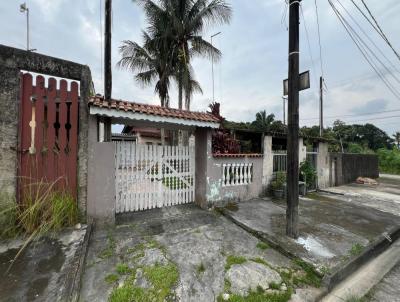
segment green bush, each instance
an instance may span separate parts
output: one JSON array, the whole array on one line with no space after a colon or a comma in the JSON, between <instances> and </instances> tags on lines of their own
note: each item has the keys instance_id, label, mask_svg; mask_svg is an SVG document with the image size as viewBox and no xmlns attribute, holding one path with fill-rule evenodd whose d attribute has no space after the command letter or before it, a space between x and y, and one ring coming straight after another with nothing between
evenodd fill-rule
<instances>
[{"instance_id":1,"label":"green bush","mask_svg":"<svg viewBox=\"0 0 400 302\"><path fill-rule=\"evenodd\" d=\"M300 180L305 182L308 188L315 182L317 175L317 173L315 169L310 162L311 161L305 160L307 161L303 161L300 165Z\"/></svg>"},{"instance_id":2,"label":"green bush","mask_svg":"<svg viewBox=\"0 0 400 302\"><path fill-rule=\"evenodd\" d=\"M395 174L399 174L400 176L400 150L396 148L392 150L384 149L379 149L377 152L378 157L379 161L379 168L380 172Z\"/></svg>"},{"instance_id":3,"label":"green bush","mask_svg":"<svg viewBox=\"0 0 400 302\"><path fill-rule=\"evenodd\" d=\"M286 183L286 173L282 171L278 171L280 172L277 172L276 177L272 182L271 180L271 189L274 190L282 190L284 186Z\"/></svg>"}]
</instances>

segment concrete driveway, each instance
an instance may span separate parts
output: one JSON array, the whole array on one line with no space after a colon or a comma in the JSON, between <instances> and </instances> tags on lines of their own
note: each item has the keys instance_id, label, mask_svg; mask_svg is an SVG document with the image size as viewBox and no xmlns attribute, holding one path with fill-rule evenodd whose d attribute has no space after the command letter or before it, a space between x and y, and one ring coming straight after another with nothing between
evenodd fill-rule
<instances>
[{"instance_id":1,"label":"concrete driveway","mask_svg":"<svg viewBox=\"0 0 400 302\"><path fill-rule=\"evenodd\" d=\"M325 191L337 194L335 198L352 203L369 207L400 216L400 176L396 175L381 174L379 179L377 179L379 185L350 184L326 189Z\"/></svg>"},{"instance_id":2,"label":"concrete driveway","mask_svg":"<svg viewBox=\"0 0 400 302\"><path fill-rule=\"evenodd\" d=\"M189 204L141 212L118 218L120 226L105 228L95 228L90 241L83 280L80 301L131 301L128 297L135 297L139 301L194 301L199 302L222 301L242 301L243 296L252 295L261 301L268 301L273 298L288 301L290 297L295 301L310 301L321 292L313 286L318 284L318 279L285 256L270 247L214 211L206 211Z\"/></svg>"}]
</instances>

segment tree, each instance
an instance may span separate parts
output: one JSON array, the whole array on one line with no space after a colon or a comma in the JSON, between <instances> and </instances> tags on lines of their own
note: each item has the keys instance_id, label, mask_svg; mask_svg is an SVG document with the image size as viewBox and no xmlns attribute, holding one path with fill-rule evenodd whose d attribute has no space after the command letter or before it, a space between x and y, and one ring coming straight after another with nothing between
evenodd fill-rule
<instances>
[{"instance_id":1,"label":"tree","mask_svg":"<svg viewBox=\"0 0 400 302\"><path fill-rule=\"evenodd\" d=\"M394 137L397 144L398 149L400 149L400 132L396 132L393 136Z\"/></svg>"},{"instance_id":2,"label":"tree","mask_svg":"<svg viewBox=\"0 0 400 302\"><path fill-rule=\"evenodd\" d=\"M196 56L212 58L217 61L221 55L219 50L203 39L201 35L206 25L229 23L231 17L232 11L230 6L223 0L161 0L157 1L147 0L135 0L144 8L149 25L147 30L151 31L152 35L159 40L168 40L167 44L171 46L171 50L176 67L174 76L178 86L178 105L181 110L183 107L183 93L185 93L185 108L189 110L192 94L197 91L201 91L200 86L194 79L190 63L191 59ZM173 44L168 44L170 40Z\"/></svg>"},{"instance_id":3,"label":"tree","mask_svg":"<svg viewBox=\"0 0 400 302\"><path fill-rule=\"evenodd\" d=\"M169 107L169 93L170 79L174 72L174 65L166 49L166 46L155 42L148 33L143 32L144 45L142 46L135 42L127 40L120 46L120 52L122 57L118 64L119 67L131 70L134 73L136 73L135 78L137 82L144 86L148 86L155 82L155 91L159 96L162 107Z\"/></svg>"},{"instance_id":4,"label":"tree","mask_svg":"<svg viewBox=\"0 0 400 302\"><path fill-rule=\"evenodd\" d=\"M257 113L256 114L256 119L251 124L254 129L260 131L269 131L270 129L271 124L273 123L275 119L275 115L273 114L266 115L266 111L264 110Z\"/></svg>"}]
</instances>

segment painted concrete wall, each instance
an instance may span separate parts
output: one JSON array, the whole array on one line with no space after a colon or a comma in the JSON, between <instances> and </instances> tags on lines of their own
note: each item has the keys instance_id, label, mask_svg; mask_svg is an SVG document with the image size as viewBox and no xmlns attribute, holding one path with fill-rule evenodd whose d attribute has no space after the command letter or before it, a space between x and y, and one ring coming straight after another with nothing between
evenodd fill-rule
<instances>
[{"instance_id":1,"label":"painted concrete wall","mask_svg":"<svg viewBox=\"0 0 400 302\"><path fill-rule=\"evenodd\" d=\"M242 157L238 158L232 157L225 158L211 157L209 161L211 165L207 175L207 189L206 196L208 204L213 204L218 202L237 201L242 201L261 196L263 189L262 181L263 171L263 157ZM252 183L245 185L222 186L222 164L239 164L242 163L253 163L253 172Z\"/></svg>"},{"instance_id":2,"label":"painted concrete wall","mask_svg":"<svg viewBox=\"0 0 400 302\"><path fill-rule=\"evenodd\" d=\"M78 142L78 203L82 213L86 212L87 183L88 133L88 101L90 93L90 88L92 84L91 73L89 67L87 66L37 53L0 45L0 190L15 196L17 188L18 147L19 145L18 129L20 96L20 81L19 72L23 70L80 81L79 129Z\"/></svg>"},{"instance_id":3,"label":"painted concrete wall","mask_svg":"<svg viewBox=\"0 0 400 302\"><path fill-rule=\"evenodd\" d=\"M330 186L330 161L328 149L328 143L326 143L320 142L318 146L317 168L318 180L318 188L322 189Z\"/></svg>"},{"instance_id":4,"label":"painted concrete wall","mask_svg":"<svg viewBox=\"0 0 400 302\"><path fill-rule=\"evenodd\" d=\"M89 220L93 220L100 223L115 223L115 158L115 144L112 142L105 142L97 143L90 143L89 152L88 186L87 214Z\"/></svg>"},{"instance_id":5,"label":"painted concrete wall","mask_svg":"<svg viewBox=\"0 0 400 302\"><path fill-rule=\"evenodd\" d=\"M263 146L263 150L264 154L263 154L262 175L262 184L265 191L267 187L272 180L273 176L273 162L272 141L272 136L265 136L264 139Z\"/></svg>"},{"instance_id":6,"label":"painted concrete wall","mask_svg":"<svg viewBox=\"0 0 400 302\"><path fill-rule=\"evenodd\" d=\"M303 138L299 138L299 164L300 164L307 159L307 150L305 145L304 144Z\"/></svg>"},{"instance_id":7,"label":"painted concrete wall","mask_svg":"<svg viewBox=\"0 0 400 302\"><path fill-rule=\"evenodd\" d=\"M212 164L211 162L212 154L212 135L210 129L204 128L197 128L195 132L195 201L200 207L204 208L208 208L208 202L206 197L207 191L207 176Z\"/></svg>"}]
</instances>

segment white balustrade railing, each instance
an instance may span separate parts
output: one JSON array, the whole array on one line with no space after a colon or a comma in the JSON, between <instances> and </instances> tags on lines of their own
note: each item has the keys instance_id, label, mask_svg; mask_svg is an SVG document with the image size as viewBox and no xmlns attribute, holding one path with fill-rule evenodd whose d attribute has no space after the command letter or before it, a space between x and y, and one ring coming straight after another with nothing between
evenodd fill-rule
<instances>
[{"instance_id":1,"label":"white balustrade railing","mask_svg":"<svg viewBox=\"0 0 400 302\"><path fill-rule=\"evenodd\" d=\"M229 163L222 165L222 186L231 186L246 185L252 183L253 177L253 163Z\"/></svg>"}]
</instances>

